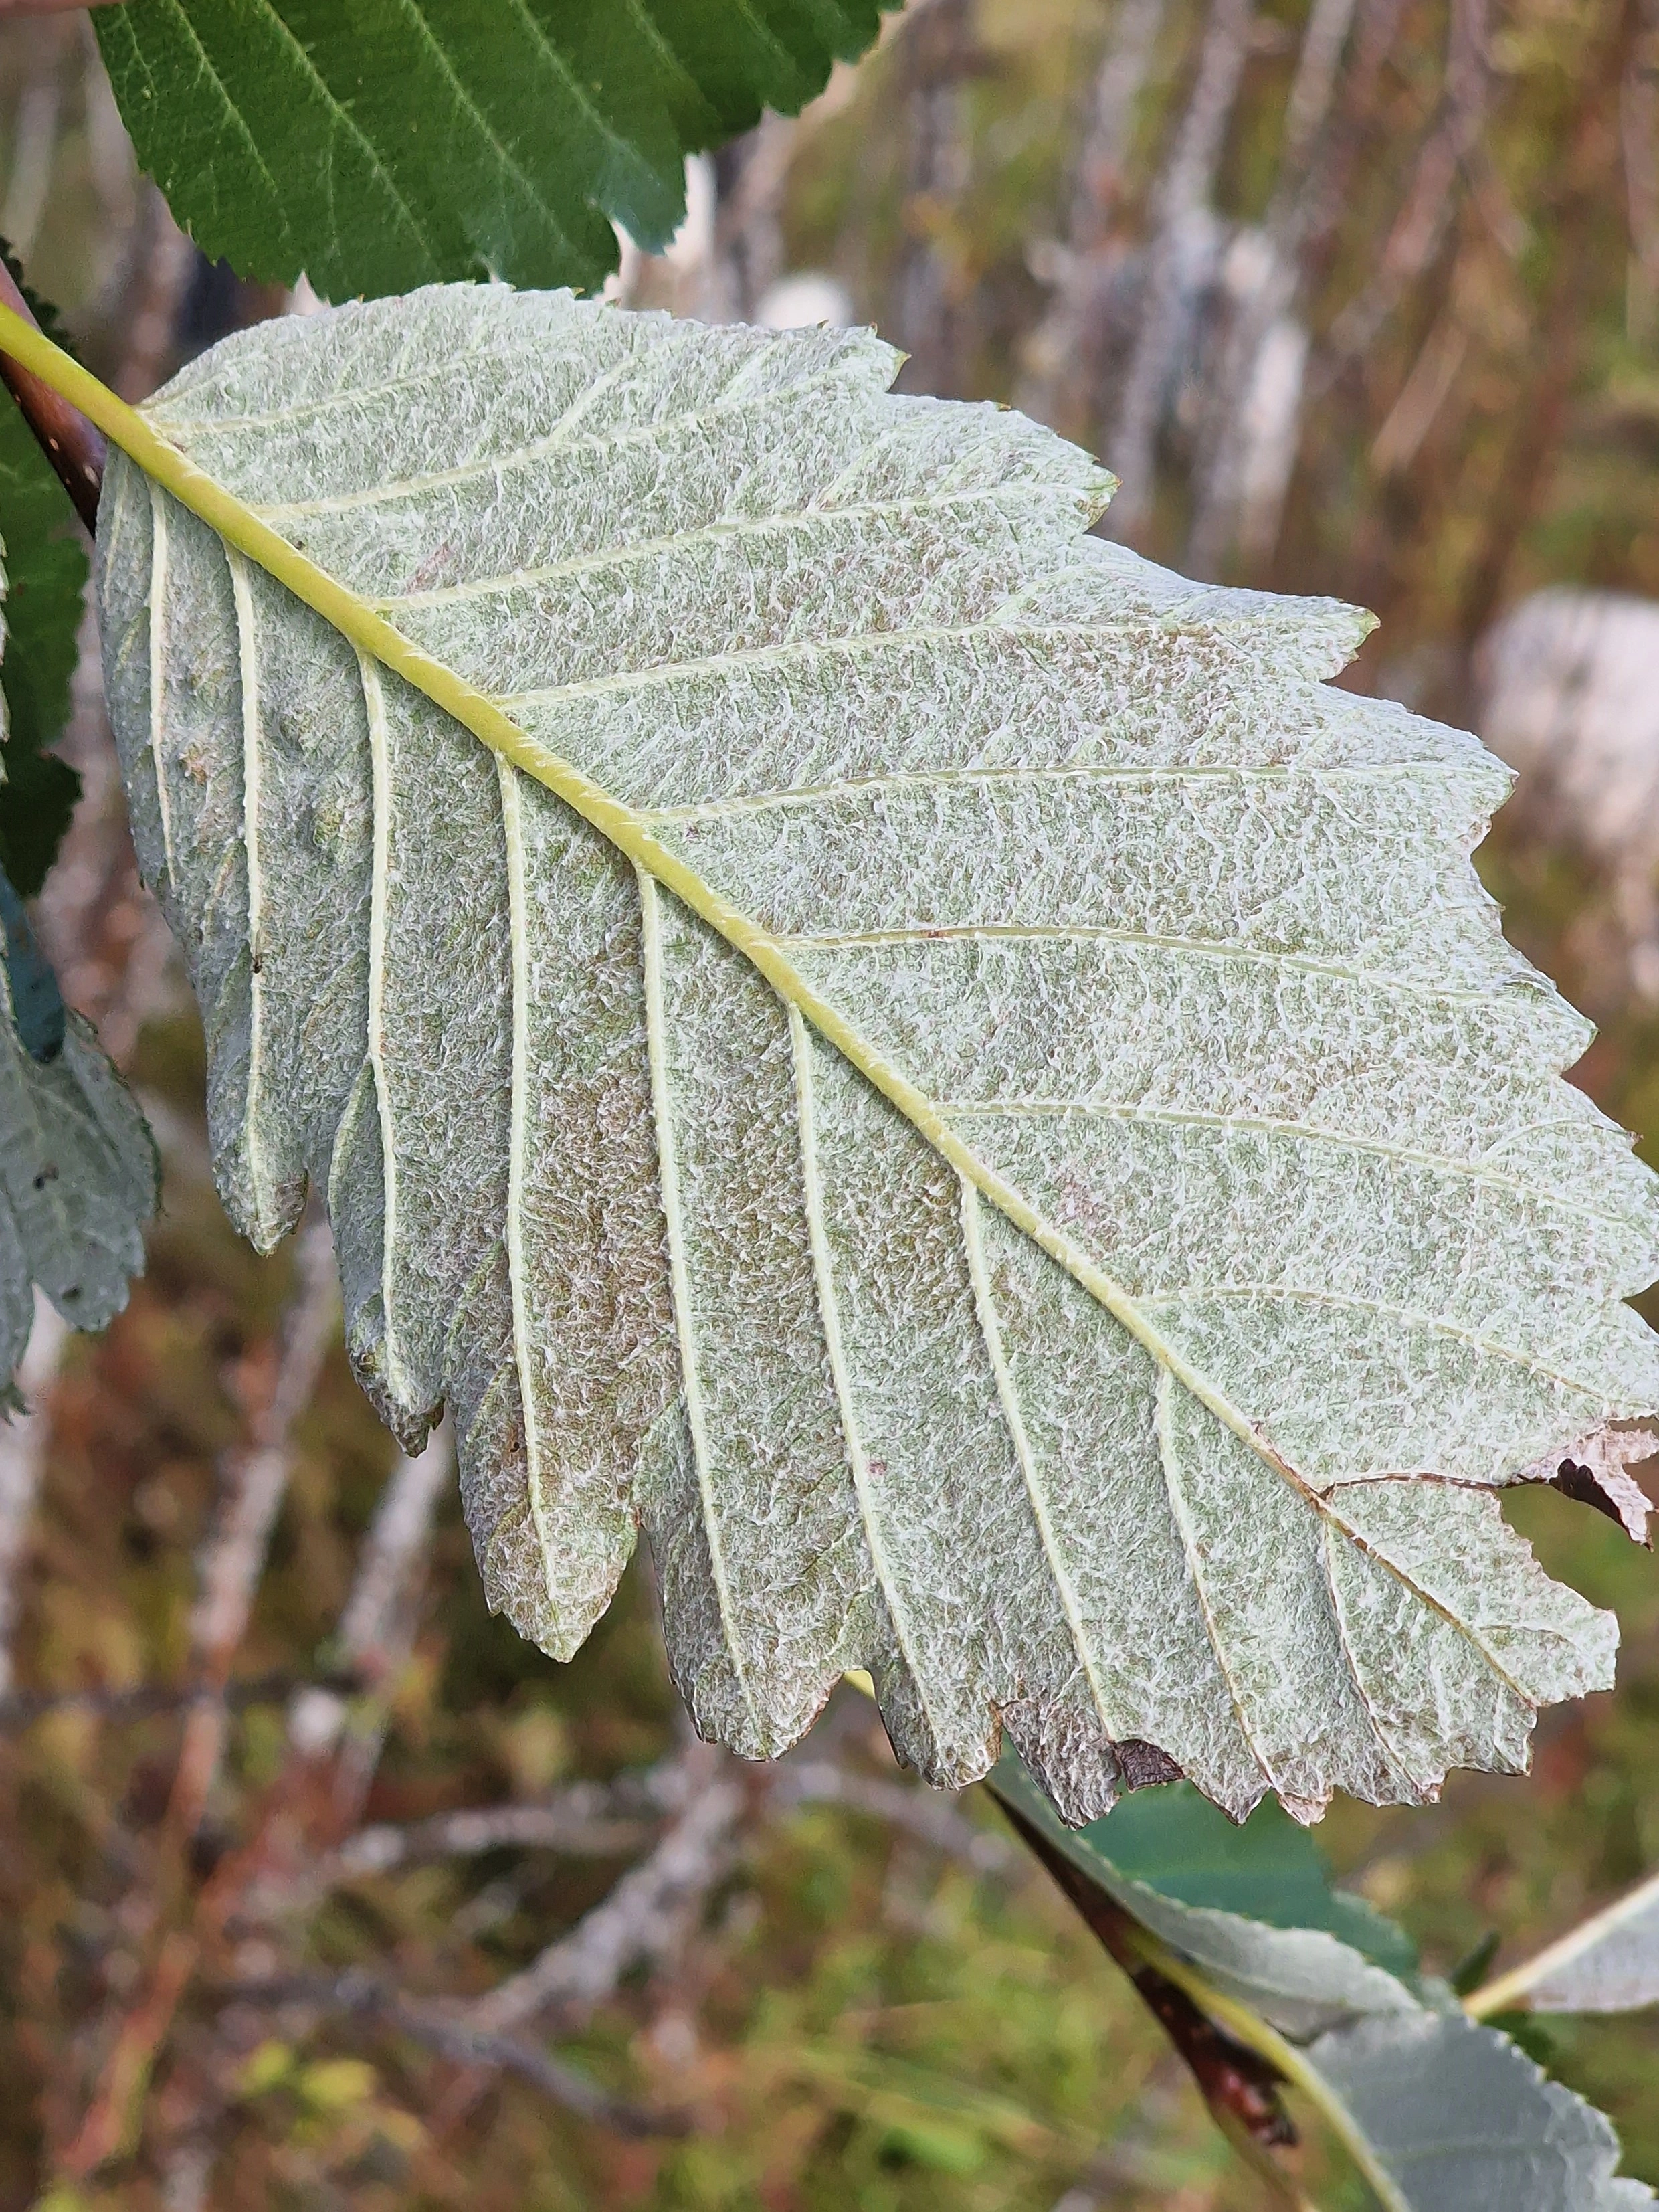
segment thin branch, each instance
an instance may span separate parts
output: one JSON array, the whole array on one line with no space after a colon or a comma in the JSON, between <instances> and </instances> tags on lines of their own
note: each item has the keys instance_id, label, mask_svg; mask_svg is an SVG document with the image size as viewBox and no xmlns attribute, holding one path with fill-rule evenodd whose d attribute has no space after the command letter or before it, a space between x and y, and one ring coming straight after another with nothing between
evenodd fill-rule
<instances>
[{"instance_id":1,"label":"thin branch","mask_svg":"<svg viewBox=\"0 0 1659 2212\"><path fill-rule=\"evenodd\" d=\"M1331 121L1342 58L1348 44L1357 0L1315 0L1305 29L1285 113L1279 172L1263 227L1261 270L1252 290L1235 310L1207 401L1194 469L1194 501L1187 551L1188 566L1198 575L1218 575L1237 536L1254 558L1265 558L1276 538L1299 442L1307 335L1296 318L1306 283L1306 246L1323 196L1322 170L1331 166Z\"/></svg>"},{"instance_id":2,"label":"thin branch","mask_svg":"<svg viewBox=\"0 0 1659 2212\"><path fill-rule=\"evenodd\" d=\"M184 1686L145 1684L125 1689L11 1692L0 1698L0 1730L22 1730L59 1713L74 1713L112 1723L132 1723L204 1706L236 1713L260 1706L284 1704L301 1691L343 1698L361 1693L367 1685L363 1678L349 1671L302 1680L286 1670L211 1686L198 1683Z\"/></svg>"},{"instance_id":3,"label":"thin branch","mask_svg":"<svg viewBox=\"0 0 1659 2212\"><path fill-rule=\"evenodd\" d=\"M1008 1802L998 1800L1002 1813L1135 1987L1188 2066L1211 2110L1232 2141L1244 2136L1261 2151L1298 2140L1280 2096L1283 2076L1264 2057L1237 2040L1206 2014L1187 1990L1147 1962L1134 1921L1084 1875Z\"/></svg>"},{"instance_id":4,"label":"thin branch","mask_svg":"<svg viewBox=\"0 0 1659 2212\"><path fill-rule=\"evenodd\" d=\"M1252 0L1212 0L1193 89L1154 194L1139 335L1124 379L1121 402L1104 456L1120 478L1120 488L1104 520L1106 533L1121 541L1132 541L1150 515L1155 488L1155 448L1169 385L1180 350L1188 313L1183 249L1194 216L1208 207L1242 76L1252 23Z\"/></svg>"},{"instance_id":5,"label":"thin branch","mask_svg":"<svg viewBox=\"0 0 1659 2212\"><path fill-rule=\"evenodd\" d=\"M232 1455L223 1468L222 1504L216 1525L199 1558L200 1587L191 1627L197 1665L203 1680L216 1692L225 1682L247 1623L276 1518L293 1468L292 1427L310 1403L336 1323L337 1305L331 1243L326 1225L319 1215L301 1231L296 1252L298 1285L285 1322L276 1380L269 1400L252 1423L250 1447ZM227 1733L223 1699L193 1705L180 1754L171 1818L185 1835L195 1832L218 1771Z\"/></svg>"},{"instance_id":6,"label":"thin branch","mask_svg":"<svg viewBox=\"0 0 1659 2212\"><path fill-rule=\"evenodd\" d=\"M439 1499L453 1474L453 1443L447 1425L435 1431L419 1455L401 1455L388 1476L365 1540L335 1638L340 1657L351 1670L368 1680L384 1683L396 1674L408 1652L412 1632L412 1607L416 1585L422 1574ZM289 1718L290 1741L303 1756L318 1757L338 1743L347 1718L344 1701L308 1688L297 1698Z\"/></svg>"},{"instance_id":7,"label":"thin branch","mask_svg":"<svg viewBox=\"0 0 1659 2212\"><path fill-rule=\"evenodd\" d=\"M1054 295L1029 349L1029 367L1016 397L1024 412L1066 433L1085 435L1090 429L1106 337L1112 276L1119 257L1112 251L1111 234L1133 139L1137 111L1149 77L1167 0L1124 0L1113 14L1093 89L1090 125L1078 162L1066 242L1054 255Z\"/></svg>"},{"instance_id":8,"label":"thin branch","mask_svg":"<svg viewBox=\"0 0 1659 2212\"><path fill-rule=\"evenodd\" d=\"M1334 319L1327 341L1325 362L1314 396L1322 396L1346 364L1365 354L1412 283L1427 269L1447 233L1459 204L1458 185L1485 125L1492 75L1486 52L1488 0L1454 0L1450 19L1444 93L1439 116L1419 152L1406 199L1385 242L1376 273L1364 288Z\"/></svg>"},{"instance_id":9,"label":"thin branch","mask_svg":"<svg viewBox=\"0 0 1659 2212\"><path fill-rule=\"evenodd\" d=\"M381 1823L357 1831L319 1869L325 1879L342 1880L385 1873L452 1857L477 1856L499 1849L544 1850L567 1856L611 1856L631 1851L649 1839L654 1827L645 1819L617 1815L612 1795L601 1784L579 1784L543 1805L518 1803L468 1808L407 1824Z\"/></svg>"},{"instance_id":10,"label":"thin branch","mask_svg":"<svg viewBox=\"0 0 1659 2212\"><path fill-rule=\"evenodd\" d=\"M1529 343L1534 374L1512 410L1506 447L1484 501L1482 539L1468 565L1457 609L1458 632L1465 646L1473 645L1500 602L1510 558L1534 513L1559 449L1591 317L1589 304L1596 260L1592 237L1605 205L1606 156L1618 129L1619 93L1643 28L1641 0L1626 0L1617 8L1602 53L1586 75L1585 89L1570 142L1556 165L1557 185L1540 226L1552 246L1551 266Z\"/></svg>"},{"instance_id":11,"label":"thin branch","mask_svg":"<svg viewBox=\"0 0 1659 2212\"><path fill-rule=\"evenodd\" d=\"M473 2006L468 2015L471 2027L489 2033L511 2030L556 2007L584 2012L613 1995L626 1973L640 1964L660 1964L679 1948L688 1921L730 1865L744 1793L730 1771L730 1763L697 1744L685 1753L684 1765L701 1778L684 1811L647 1857L623 1877L603 1900L528 1966Z\"/></svg>"},{"instance_id":12,"label":"thin branch","mask_svg":"<svg viewBox=\"0 0 1659 2212\"><path fill-rule=\"evenodd\" d=\"M228 1735L226 1688L231 1664L246 1628L276 1515L292 1469L292 1427L311 1400L337 1315L331 1247L325 1224L317 1216L301 1232L297 1254L298 1286L286 1317L274 1387L251 1425L250 1445L225 1462L219 1519L199 1558L199 1594L191 1627L198 1686L209 1694L191 1704L163 1827L157 1879L131 1899L134 1933L149 1937L184 1886L189 1844L198 1833L220 1768ZM58 2160L63 2176L78 2181L114 2154L127 2137L144 2083L154 2067L207 1943L219 1933L221 1898L211 1883L188 1929L171 1928L161 1938L131 2003L123 2008L82 2124Z\"/></svg>"},{"instance_id":13,"label":"thin branch","mask_svg":"<svg viewBox=\"0 0 1659 2212\"><path fill-rule=\"evenodd\" d=\"M74 2182L82 2179L126 2145L134 2132L143 2094L152 2073L156 2056L193 1973L199 1954L198 1942L188 1932L174 1929L166 1936L141 1998L125 2014L100 2075L98 2091L76 2135L58 2160L59 2173Z\"/></svg>"},{"instance_id":14,"label":"thin branch","mask_svg":"<svg viewBox=\"0 0 1659 2212\"><path fill-rule=\"evenodd\" d=\"M337 1630L337 1645L343 1662L384 1691L398 1678L413 1647L418 1620L418 1604L439 1500L454 1477L453 1434L447 1421L431 1436L421 1454L400 1455L384 1486ZM386 1697L377 1697L354 1717L338 1697L306 1691L289 1709L289 1747L302 1757L316 1759L332 1748L337 1751L332 1788L334 1836L359 1820L382 1751L388 1720Z\"/></svg>"},{"instance_id":15,"label":"thin branch","mask_svg":"<svg viewBox=\"0 0 1659 2212\"><path fill-rule=\"evenodd\" d=\"M814 1803L833 1803L878 1818L982 1875L1006 1875L1018 1862L1003 1839L973 1825L949 1800L933 1790L858 1774L828 1760L783 1764L769 1791L769 1802L781 1808Z\"/></svg>"},{"instance_id":16,"label":"thin branch","mask_svg":"<svg viewBox=\"0 0 1659 2212\"><path fill-rule=\"evenodd\" d=\"M968 78L986 66L976 43L969 0L933 0L924 11L906 10L902 54L906 82L907 175L901 220L907 239L893 282L893 332L908 355L907 387L944 397L958 389L970 363L975 288L963 266L955 221L969 183L972 159L964 93Z\"/></svg>"},{"instance_id":17,"label":"thin branch","mask_svg":"<svg viewBox=\"0 0 1659 2212\"><path fill-rule=\"evenodd\" d=\"M334 1979L301 1977L264 1983L231 1984L216 1993L228 2002L271 2008L295 2005L381 2021L446 2057L460 2063L518 2074L576 2116L633 2138L675 2137L690 2133L690 2122L683 2113L653 2112L608 2094L585 2074L534 2044L508 2033L480 2027L465 2018L412 2000L399 1990L355 1971Z\"/></svg>"},{"instance_id":18,"label":"thin branch","mask_svg":"<svg viewBox=\"0 0 1659 2212\"><path fill-rule=\"evenodd\" d=\"M0 375L58 477L88 532L94 533L106 449L104 439L88 420L41 379L3 354L0 354ZM40 327L25 298L3 262L0 262L0 300L31 325Z\"/></svg>"}]
</instances>

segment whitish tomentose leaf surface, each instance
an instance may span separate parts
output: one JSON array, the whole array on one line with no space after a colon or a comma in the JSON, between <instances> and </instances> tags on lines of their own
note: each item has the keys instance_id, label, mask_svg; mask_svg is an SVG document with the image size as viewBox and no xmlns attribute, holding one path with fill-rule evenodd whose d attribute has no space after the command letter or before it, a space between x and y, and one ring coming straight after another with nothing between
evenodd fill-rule
<instances>
[{"instance_id":1,"label":"whitish tomentose leaf surface","mask_svg":"<svg viewBox=\"0 0 1659 2212\"><path fill-rule=\"evenodd\" d=\"M157 427L289 541L619 805L609 839L118 460L100 530L107 679L143 865L187 946L209 1029L212 1139L227 1202L262 1246L293 1224L309 1176L329 1199L358 1372L404 1438L453 1404L467 1509L490 1601L552 1652L572 1651L607 1601L643 1518L659 1561L674 1670L703 1730L758 1754L793 1741L847 1667L868 1666L901 1753L941 1781L982 1772L1002 1722L1073 1819L1172 1761L1236 1814L1271 1788L1305 1815L1338 1788L1384 1801L1431 1796L1449 1765L1519 1765L1535 1705L1608 1680L1614 1626L1544 1577L1501 1518L1495 1487L1659 1395L1656 1341L1620 1300L1656 1272L1655 1184L1621 1134L1560 1079L1589 1030L1504 943L1468 857L1508 778L1467 736L1327 686L1366 627L1352 610L1194 586L1085 533L1109 482L1088 458L1011 412L886 395L896 356L868 333L720 331L502 289L446 289L241 334L189 369L152 404Z\"/></svg>"}]
</instances>

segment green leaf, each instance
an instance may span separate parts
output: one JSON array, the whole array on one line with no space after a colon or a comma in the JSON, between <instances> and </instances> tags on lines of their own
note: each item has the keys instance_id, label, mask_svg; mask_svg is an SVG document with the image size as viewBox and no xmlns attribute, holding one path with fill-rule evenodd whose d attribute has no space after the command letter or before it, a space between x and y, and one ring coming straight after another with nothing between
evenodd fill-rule
<instances>
[{"instance_id":1,"label":"green leaf","mask_svg":"<svg viewBox=\"0 0 1659 2212\"><path fill-rule=\"evenodd\" d=\"M3 686L8 724L0 772L0 866L24 897L39 890L68 825L81 786L76 771L48 753L67 721L88 566L68 496L9 395L0 394L0 530L8 578Z\"/></svg>"},{"instance_id":2,"label":"green leaf","mask_svg":"<svg viewBox=\"0 0 1659 2212\"><path fill-rule=\"evenodd\" d=\"M1145 1798L1168 1799L1167 1789L1132 1794L1106 1819L1077 1830L1067 1828L1015 1758L1005 1753L988 1783L1006 1809L1139 1924L1202 1972L1208 1986L1301 2043L1367 2014L1416 2009L1422 2003L1413 1977L1415 1953L1404 1932L1371 1912L1348 1923L1364 1926L1369 1941L1363 1952L1332 1931L1343 1924L1342 1905L1361 1904L1332 1890L1320 1867L1314 1881L1288 1879L1309 1898L1310 1917L1304 1923L1284 1916L1288 1882L1273 1872L1259 1841L1239 1828L1232 1886L1246 1911L1187 1898L1188 1888L1221 1887L1228 1855L1204 1818L1224 1822L1224 1816L1188 1792L1176 1797L1157 1816L1176 1864L1164 1875L1142 1856L1148 1825L1132 1817ZM1207 1880L1195 1883L1190 1869L1194 1862L1207 1869ZM1378 1953L1400 1961L1404 1973L1378 1962ZM1126 1845L1121 1858L1115 1844L1121 1821Z\"/></svg>"},{"instance_id":3,"label":"green leaf","mask_svg":"<svg viewBox=\"0 0 1659 2212\"><path fill-rule=\"evenodd\" d=\"M1404 1931L1359 1898L1332 1888L1318 1844L1273 1801L1263 1802L1240 1826L1184 1783L1137 1790L1123 1798L1107 1819L1084 1827L1079 1839L1106 1856L1121 1874L1183 1905L1222 1909L1281 1929L1322 1929L1399 1978L1408 1979L1416 1972L1416 1948ZM1000 1778L1016 1764L1006 1752L995 1771Z\"/></svg>"},{"instance_id":4,"label":"green leaf","mask_svg":"<svg viewBox=\"0 0 1659 2212\"><path fill-rule=\"evenodd\" d=\"M613 220L647 248L665 245L684 216L684 156L752 125L764 106L793 113L823 86L833 58L857 55L876 37L883 0L633 0L595 8L569 0L129 0L93 18L118 105L143 165L199 245L247 276L292 283L303 270L325 297L395 292L430 280L495 276L516 283L596 287L617 261Z\"/></svg>"},{"instance_id":5,"label":"green leaf","mask_svg":"<svg viewBox=\"0 0 1659 2212\"><path fill-rule=\"evenodd\" d=\"M1219 1816L1186 1791L1148 1790L1171 1862L1164 1876L1143 1856L1155 1824L1127 1819L1146 1800L1137 1796L1082 1832L1067 1829L1014 1761L1005 1757L989 1785L1042 1856L1064 1862L1076 1901L1086 1907L1091 1892L1133 1924L1128 1946L1143 1965L1174 1981L1213 2023L1310 2099L1370 2182L1386 2212L1633 2212L1656 2201L1644 2184L1616 2176L1618 2140L1604 2116L1543 2073L1506 2035L1468 2019L1442 1985L1395 1979L1327 1932L1339 1917L1340 1892L1311 1900L1316 1922L1303 1930L1279 1918L1287 1890L1249 1827L1236 1832L1231 1876L1241 1898L1268 1907L1272 1920L1186 1902L1177 1893L1228 1875L1230 1856L1212 1825Z\"/></svg>"},{"instance_id":6,"label":"green leaf","mask_svg":"<svg viewBox=\"0 0 1659 2212\"><path fill-rule=\"evenodd\" d=\"M1109 484L1089 459L1012 412L886 395L897 356L867 333L717 330L496 288L453 288L242 333L190 368L138 418L64 369L75 397L155 472L112 460L100 538L106 681L142 861L182 939L205 1012L214 1158L228 1206L262 1247L293 1225L313 1181L330 1204L357 1372L406 1443L453 1405L467 1510L490 1601L555 1654L573 1651L608 1601L643 1520L658 1556L673 1668L702 1731L759 1756L795 1740L848 1668L868 1668L901 1755L940 1782L984 1773L1003 1725L1071 1820L1098 1816L1127 1774L1169 1764L1239 1817L1269 1789L1307 1818L1338 1788L1385 1802L1431 1797L1449 1765L1522 1765L1535 1706L1609 1680L1615 1626L1540 1571L1496 1495L1659 1397L1656 1341L1620 1299L1655 1273L1659 1185L1587 1098L1559 1080L1589 1030L1504 941L1467 857L1508 780L1471 738L1326 685L1367 626L1352 610L1191 586L1084 532Z\"/></svg>"},{"instance_id":7,"label":"green leaf","mask_svg":"<svg viewBox=\"0 0 1659 2212\"><path fill-rule=\"evenodd\" d=\"M24 904L5 870L0 868L0 925L3 927L11 1019L18 1038L32 1058L40 1062L49 1061L62 1050L66 1028L66 1011L54 974L41 952Z\"/></svg>"},{"instance_id":8,"label":"green leaf","mask_svg":"<svg viewBox=\"0 0 1659 2212\"><path fill-rule=\"evenodd\" d=\"M82 1330L100 1328L125 1304L129 1279L143 1267L143 1226L155 1212L157 1194L156 1154L146 1123L86 1022L65 1012L12 884L0 870L0 921L4 924L6 958L0 962L0 1412L17 1402L12 1380L34 1321L33 1286L38 1283L67 1322Z\"/></svg>"},{"instance_id":9,"label":"green leaf","mask_svg":"<svg viewBox=\"0 0 1659 2212\"><path fill-rule=\"evenodd\" d=\"M0 921L6 956L0 962L0 1413L17 1403L13 1379L33 1326L37 1283L72 1327L101 1328L125 1303L130 1277L143 1267L143 1226L154 1214L157 1196L156 1155L146 1123L86 1022L65 1011L52 970L42 957L8 865L0 864ZM15 780L0 787L0 842L39 851L48 839L41 814L15 808L17 788L28 789L27 769L58 766L22 750L13 718L39 708L54 659L49 577L33 539L18 534L23 574L37 588L29 598L15 567L0 569L6 620L0 625L3 755ZM21 422L8 403L0 413L0 514L9 532L20 513L30 527L53 518L30 471L8 473L9 430ZM67 503L42 459L40 465L67 511ZM76 622L69 623L71 670Z\"/></svg>"}]
</instances>

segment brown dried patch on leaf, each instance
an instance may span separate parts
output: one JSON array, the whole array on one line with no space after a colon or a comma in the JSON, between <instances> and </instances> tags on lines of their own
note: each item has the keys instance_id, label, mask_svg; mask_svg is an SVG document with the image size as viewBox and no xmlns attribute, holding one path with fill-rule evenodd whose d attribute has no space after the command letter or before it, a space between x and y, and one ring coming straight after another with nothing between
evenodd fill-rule
<instances>
[{"instance_id":1,"label":"brown dried patch on leaf","mask_svg":"<svg viewBox=\"0 0 1659 2212\"><path fill-rule=\"evenodd\" d=\"M1659 1452L1659 1438L1646 1429L1620 1428L1607 1424L1573 1446L1550 1470L1550 1462L1541 1462L1522 1479L1542 1481L1577 1501L1588 1504L1617 1522L1634 1542L1652 1548L1649 1521L1654 1507L1645 1491L1629 1472L1630 1466L1648 1461Z\"/></svg>"}]
</instances>

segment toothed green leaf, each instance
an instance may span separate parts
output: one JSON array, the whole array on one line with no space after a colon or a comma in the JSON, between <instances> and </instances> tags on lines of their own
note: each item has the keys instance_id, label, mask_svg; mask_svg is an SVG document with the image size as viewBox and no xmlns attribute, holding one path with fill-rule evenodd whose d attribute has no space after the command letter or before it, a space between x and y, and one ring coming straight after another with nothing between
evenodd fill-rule
<instances>
[{"instance_id":1,"label":"toothed green leaf","mask_svg":"<svg viewBox=\"0 0 1659 2212\"><path fill-rule=\"evenodd\" d=\"M1504 942L1468 858L1508 779L1469 737L1328 685L1366 628L1352 610L1191 586L1086 534L1109 482L1085 456L1009 411L887 395L897 356L868 333L713 329L495 288L453 288L245 332L192 366L152 404L152 422L239 501L220 518L286 585L120 459L111 465L99 538L107 683L143 864L183 938L205 1012L216 1172L234 1215L262 1246L293 1225L311 1179L331 1206L357 1371L406 1442L448 1401L489 1599L553 1653L574 1650L607 1602L643 1520L656 1549L675 1674L704 1732L762 1755L796 1739L846 1668L868 1667L901 1754L941 1782L983 1773L1004 1725L1071 1820L1102 1813L1125 1776L1176 1766L1236 1815L1270 1789L1306 1818L1338 1788L1385 1802L1431 1796L1449 1765L1519 1766L1536 1706L1607 1682L1614 1624L1541 1574L1497 1496L1659 1398L1656 1340L1620 1300L1656 1273L1656 1183L1622 1135L1561 1079L1589 1030Z\"/></svg>"},{"instance_id":2,"label":"toothed green leaf","mask_svg":"<svg viewBox=\"0 0 1659 2212\"><path fill-rule=\"evenodd\" d=\"M93 19L118 105L143 163L198 243L246 275L292 283L303 270L325 297L392 292L435 279L495 276L517 283L596 287L618 259L613 220L647 248L665 246L684 215L684 157L749 128L765 108L792 114L823 86L835 58L856 56L876 37L884 0L636 0L597 7L561 0L129 0Z\"/></svg>"}]
</instances>

